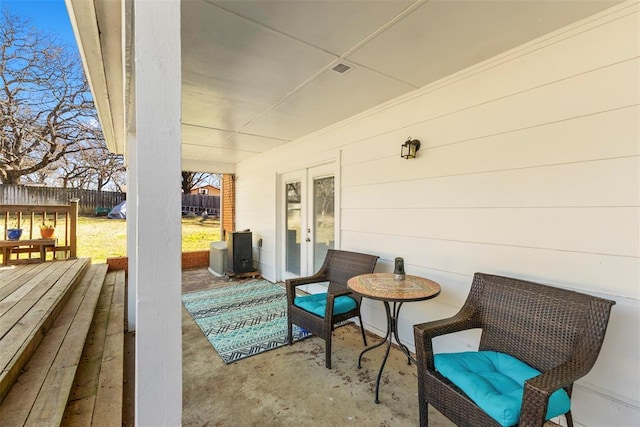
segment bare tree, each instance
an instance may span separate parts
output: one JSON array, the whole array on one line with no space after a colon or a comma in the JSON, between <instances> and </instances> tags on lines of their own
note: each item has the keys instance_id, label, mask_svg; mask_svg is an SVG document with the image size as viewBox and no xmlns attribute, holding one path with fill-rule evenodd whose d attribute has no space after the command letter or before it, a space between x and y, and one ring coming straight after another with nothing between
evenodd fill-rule
<instances>
[{"instance_id":1,"label":"bare tree","mask_svg":"<svg viewBox=\"0 0 640 427\"><path fill-rule=\"evenodd\" d=\"M182 171L182 190L184 194L189 194L192 189L197 187L201 185L210 183L219 186L220 180L219 175L210 173Z\"/></svg>"},{"instance_id":2,"label":"bare tree","mask_svg":"<svg viewBox=\"0 0 640 427\"><path fill-rule=\"evenodd\" d=\"M49 184L52 178L55 178L56 167L53 165L49 165L48 167L41 169L34 173L25 177L24 178L25 183L45 184Z\"/></svg>"},{"instance_id":3,"label":"bare tree","mask_svg":"<svg viewBox=\"0 0 640 427\"><path fill-rule=\"evenodd\" d=\"M112 190L114 190L118 192L126 192L126 170L122 170L124 171L119 171L112 176L111 184Z\"/></svg>"},{"instance_id":4,"label":"bare tree","mask_svg":"<svg viewBox=\"0 0 640 427\"><path fill-rule=\"evenodd\" d=\"M90 150L85 150L79 153L82 157L82 163L87 166L87 171L91 179L91 189L102 191L107 185L113 181L116 175L120 174L124 174L126 170L123 156L109 152L104 146L102 147L96 147Z\"/></svg>"},{"instance_id":5,"label":"bare tree","mask_svg":"<svg viewBox=\"0 0 640 427\"><path fill-rule=\"evenodd\" d=\"M101 150L102 155L97 162L92 165L96 178L95 183L97 188L95 189L102 191L108 184L113 182L116 175L119 174L124 174L126 171L123 156L108 152L107 150Z\"/></svg>"},{"instance_id":6,"label":"bare tree","mask_svg":"<svg viewBox=\"0 0 640 427\"><path fill-rule=\"evenodd\" d=\"M19 184L24 177L42 170L59 161L68 155L93 147L98 143L104 144L104 138L100 128L95 107L78 57L75 52L60 45L51 37L27 26L27 22L5 11L1 11L0 20L0 108L2 113L0 124L0 182L8 184Z\"/></svg>"},{"instance_id":7,"label":"bare tree","mask_svg":"<svg viewBox=\"0 0 640 427\"><path fill-rule=\"evenodd\" d=\"M126 168L124 162L123 156L112 153L102 146L90 147L76 153L68 154L54 165L56 169L52 175L55 181L64 188L79 188L102 191L108 189L114 189L121 192L126 181ZM30 175L26 178L30 178L34 175Z\"/></svg>"},{"instance_id":8,"label":"bare tree","mask_svg":"<svg viewBox=\"0 0 640 427\"><path fill-rule=\"evenodd\" d=\"M58 179L61 181L60 183L63 188L73 188L88 189L90 178L89 171L87 166L76 161L71 156L67 155L62 160L57 170Z\"/></svg>"}]
</instances>

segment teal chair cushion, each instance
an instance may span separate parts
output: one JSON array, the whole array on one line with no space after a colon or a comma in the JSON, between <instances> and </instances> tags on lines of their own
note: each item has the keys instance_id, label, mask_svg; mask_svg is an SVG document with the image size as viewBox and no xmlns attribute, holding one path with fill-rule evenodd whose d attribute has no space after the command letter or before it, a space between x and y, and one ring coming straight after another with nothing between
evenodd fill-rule
<instances>
[{"instance_id":1,"label":"teal chair cushion","mask_svg":"<svg viewBox=\"0 0 640 427\"><path fill-rule=\"evenodd\" d=\"M516 425L519 420L525 381L540 374L540 372L514 357L507 354L490 351L446 353L434 355L435 369L459 388L484 411L501 425L505 427ZM570 399L563 388L553 393L550 397L546 415L546 421L570 411Z\"/></svg>"},{"instance_id":2,"label":"teal chair cushion","mask_svg":"<svg viewBox=\"0 0 640 427\"><path fill-rule=\"evenodd\" d=\"M326 305L327 293L320 293L304 296L296 297L294 300L294 305L299 307L306 311L310 312L324 318L326 311ZM348 296L344 295L334 299L333 315L342 314L350 311L356 308L356 302Z\"/></svg>"}]
</instances>

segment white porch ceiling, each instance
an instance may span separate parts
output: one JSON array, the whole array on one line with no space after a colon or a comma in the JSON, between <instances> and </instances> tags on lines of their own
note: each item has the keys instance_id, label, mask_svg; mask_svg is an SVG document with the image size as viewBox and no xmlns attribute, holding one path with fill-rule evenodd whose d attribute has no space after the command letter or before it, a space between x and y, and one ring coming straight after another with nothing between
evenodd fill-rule
<instances>
[{"instance_id":1,"label":"white porch ceiling","mask_svg":"<svg viewBox=\"0 0 640 427\"><path fill-rule=\"evenodd\" d=\"M237 163L352 116L612 6L620 0L533 0L486 1L482 0L363 0L255 1L182 0L182 145L183 168L221 172L232 172ZM105 49L111 38L120 38L119 29L102 24L113 21L108 7L96 7L96 17L102 51L100 61L104 67L107 83L118 76L128 84L128 79L122 79L122 55L116 59ZM342 75L331 69L342 62L352 69ZM96 34L84 35L79 21L80 39L89 44ZM67 0L73 14L80 0ZM124 130L113 123L114 135L125 135ZM109 84L93 82L92 88L101 87L110 88ZM118 116L117 106L111 105L111 116ZM122 145L112 141L111 146L122 152ZM107 94L100 99L118 99ZM92 46L85 45L85 57ZM87 57L89 72L93 60Z\"/></svg>"}]
</instances>

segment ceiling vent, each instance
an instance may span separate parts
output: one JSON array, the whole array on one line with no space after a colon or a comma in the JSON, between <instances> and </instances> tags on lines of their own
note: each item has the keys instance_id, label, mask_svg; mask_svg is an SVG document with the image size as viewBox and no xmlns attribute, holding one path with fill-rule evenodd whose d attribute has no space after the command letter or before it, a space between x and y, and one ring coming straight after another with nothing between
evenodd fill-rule
<instances>
[{"instance_id":1,"label":"ceiling vent","mask_svg":"<svg viewBox=\"0 0 640 427\"><path fill-rule=\"evenodd\" d=\"M335 66L331 69L339 73L343 74L349 71L352 67L342 63L340 63Z\"/></svg>"}]
</instances>

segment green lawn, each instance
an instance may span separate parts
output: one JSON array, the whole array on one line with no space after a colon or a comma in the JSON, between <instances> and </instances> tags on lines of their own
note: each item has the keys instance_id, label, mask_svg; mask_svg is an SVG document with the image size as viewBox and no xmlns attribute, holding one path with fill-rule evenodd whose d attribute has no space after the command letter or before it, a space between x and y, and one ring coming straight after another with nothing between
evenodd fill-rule
<instances>
[{"instance_id":1,"label":"green lawn","mask_svg":"<svg viewBox=\"0 0 640 427\"><path fill-rule=\"evenodd\" d=\"M126 256L126 220L108 219L104 217L80 216L77 231L78 246L77 253L79 257L91 257L93 263L104 263L108 257ZM202 223L198 218L182 218L182 251L209 250L209 242L220 241L220 224L218 220L208 219Z\"/></svg>"}]
</instances>

